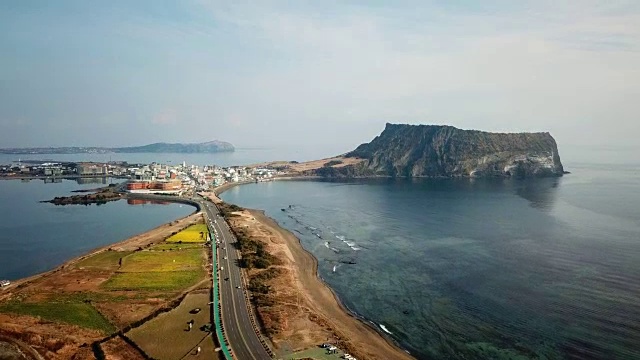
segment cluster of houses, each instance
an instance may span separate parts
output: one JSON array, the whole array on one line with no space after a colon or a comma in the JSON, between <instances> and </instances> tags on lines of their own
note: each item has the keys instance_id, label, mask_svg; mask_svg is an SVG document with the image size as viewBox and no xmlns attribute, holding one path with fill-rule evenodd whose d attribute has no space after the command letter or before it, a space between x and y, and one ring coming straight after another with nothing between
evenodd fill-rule
<instances>
[{"instance_id":1,"label":"cluster of houses","mask_svg":"<svg viewBox=\"0 0 640 360\"><path fill-rule=\"evenodd\" d=\"M129 164L122 162L90 163L37 162L25 163L18 163L7 165L0 165L0 176L27 177L62 178L66 176L109 177L121 177L130 179L127 189L131 191L154 192L158 190L162 192L176 192L189 188L196 187L198 191L205 191L222 185L226 183L243 182L257 182L270 181L276 176L285 174L282 170L265 167L232 166L224 167L213 165L206 166L188 165L184 162L177 165L172 165L153 163L145 165L141 164Z\"/></svg>"},{"instance_id":2,"label":"cluster of houses","mask_svg":"<svg viewBox=\"0 0 640 360\"><path fill-rule=\"evenodd\" d=\"M132 179L126 188L131 191L148 191L151 189L158 189L170 191L175 191L179 188L183 189L195 187L197 191L205 191L222 185L226 183L241 182L259 182L272 180L275 176L284 174L284 172L269 168L238 166L222 167L214 165L201 166L193 165L188 165L184 162L176 166L154 163L137 167L130 167L126 169L126 174ZM174 186L178 183L182 185L179 187Z\"/></svg>"},{"instance_id":3,"label":"cluster of houses","mask_svg":"<svg viewBox=\"0 0 640 360\"><path fill-rule=\"evenodd\" d=\"M0 165L0 175L4 176L25 177L53 177L76 176L121 176L126 170L126 165L122 163L83 163L61 162L46 162L31 161L27 162L19 162L8 165Z\"/></svg>"},{"instance_id":4,"label":"cluster of houses","mask_svg":"<svg viewBox=\"0 0 640 360\"><path fill-rule=\"evenodd\" d=\"M283 172L268 168L237 166L224 167L214 166L216 165L200 167L192 165L190 169L190 175L195 180L199 190L207 190L212 187L217 187L230 182L246 182L253 181L258 182L271 180L275 176L284 174Z\"/></svg>"}]
</instances>

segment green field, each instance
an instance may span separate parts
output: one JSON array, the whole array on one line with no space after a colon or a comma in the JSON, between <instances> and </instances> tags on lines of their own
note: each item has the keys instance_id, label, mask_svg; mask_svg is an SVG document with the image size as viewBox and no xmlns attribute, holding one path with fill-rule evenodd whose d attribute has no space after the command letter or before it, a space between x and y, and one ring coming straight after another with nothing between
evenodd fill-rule
<instances>
[{"instance_id":1,"label":"green field","mask_svg":"<svg viewBox=\"0 0 640 360\"><path fill-rule=\"evenodd\" d=\"M175 251L191 249L202 249L203 244L191 243L182 244L178 243L161 243L163 244L156 245L150 248L149 249L149 250L154 251Z\"/></svg>"},{"instance_id":2,"label":"green field","mask_svg":"<svg viewBox=\"0 0 640 360\"><path fill-rule=\"evenodd\" d=\"M124 258L119 272L160 272L183 271L195 270L201 268L203 257L201 249L188 249L190 250L172 251L140 251L132 254Z\"/></svg>"},{"instance_id":3,"label":"green field","mask_svg":"<svg viewBox=\"0 0 640 360\"><path fill-rule=\"evenodd\" d=\"M195 284L203 278L205 274L203 269L199 269L188 271L172 271L150 272L135 272L117 273L104 283L103 287L110 290L148 290L169 291L178 290L189 287Z\"/></svg>"},{"instance_id":4,"label":"green field","mask_svg":"<svg viewBox=\"0 0 640 360\"><path fill-rule=\"evenodd\" d=\"M157 290L168 291L177 290L189 287L195 284L203 278L205 274L202 264L204 260L202 248L191 249L166 251L138 251L124 258L120 270L102 285L105 289L116 290Z\"/></svg>"},{"instance_id":5,"label":"green field","mask_svg":"<svg viewBox=\"0 0 640 360\"><path fill-rule=\"evenodd\" d=\"M56 322L62 322L102 331L107 334L115 331L114 327L94 308L90 304L84 303L55 303L57 302L37 303L10 302L0 306L0 312L6 312L27 315L36 316L49 321Z\"/></svg>"},{"instance_id":6,"label":"green field","mask_svg":"<svg viewBox=\"0 0 640 360\"><path fill-rule=\"evenodd\" d=\"M74 266L78 268L80 267L91 268L110 270L111 269L118 268L120 258L126 257L133 252L106 251L104 251L81 261Z\"/></svg>"},{"instance_id":7,"label":"green field","mask_svg":"<svg viewBox=\"0 0 640 360\"><path fill-rule=\"evenodd\" d=\"M191 226L168 238L166 241L172 243L180 242L187 243L192 243L205 242L208 238L208 227L204 224L197 224Z\"/></svg>"}]
</instances>

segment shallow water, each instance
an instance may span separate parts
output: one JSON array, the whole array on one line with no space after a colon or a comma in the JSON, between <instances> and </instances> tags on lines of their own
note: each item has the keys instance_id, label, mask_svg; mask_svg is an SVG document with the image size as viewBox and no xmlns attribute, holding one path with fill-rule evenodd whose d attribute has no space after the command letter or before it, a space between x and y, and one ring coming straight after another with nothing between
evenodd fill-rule
<instances>
[{"instance_id":1,"label":"shallow water","mask_svg":"<svg viewBox=\"0 0 640 360\"><path fill-rule=\"evenodd\" d=\"M560 179L517 180L370 180L339 182L284 181L246 185L232 189L222 195L224 200L244 206L261 209L299 237L303 245L319 259L319 272L350 309L388 331L394 339L420 359L443 358L544 358L548 359L573 358L640 358L640 228L640 171L635 167L569 164L573 174Z\"/></svg>"}]
</instances>

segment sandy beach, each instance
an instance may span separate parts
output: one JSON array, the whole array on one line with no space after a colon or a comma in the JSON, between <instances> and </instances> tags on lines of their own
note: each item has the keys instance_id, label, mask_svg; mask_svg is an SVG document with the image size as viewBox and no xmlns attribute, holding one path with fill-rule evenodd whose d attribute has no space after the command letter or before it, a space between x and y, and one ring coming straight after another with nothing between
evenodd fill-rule
<instances>
[{"instance_id":1,"label":"sandy beach","mask_svg":"<svg viewBox=\"0 0 640 360\"><path fill-rule=\"evenodd\" d=\"M414 359L409 354L376 331L368 324L351 314L341 303L333 291L320 278L317 273L318 263L314 256L305 250L296 236L280 226L260 210L245 210L230 219L231 227L245 229L253 239L261 240L270 253L282 260L283 264L279 266L282 274L269 284L274 290L275 305L269 307L269 313L261 314L277 324L267 324L272 327L279 325L277 333L268 335L276 347L286 346L295 351L318 345L327 341L334 342L360 359ZM216 189L217 195L235 185L231 183L229 187ZM207 193L214 202L222 202L216 195Z\"/></svg>"}]
</instances>

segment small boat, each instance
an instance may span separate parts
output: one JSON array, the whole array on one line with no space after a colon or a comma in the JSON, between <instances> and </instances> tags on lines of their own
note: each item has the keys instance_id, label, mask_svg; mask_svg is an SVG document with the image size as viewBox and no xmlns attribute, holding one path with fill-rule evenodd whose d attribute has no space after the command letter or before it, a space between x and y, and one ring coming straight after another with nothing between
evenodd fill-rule
<instances>
[{"instance_id":1,"label":"small boat","mask_svg":"<svg viewBox=\"0 0 640 360\"><path fill-rule=\"evenodd\" d=\"M0 280L0 287L5 287L10 285L12 283L8 280Z\"/></svg>"}]
</instances>

